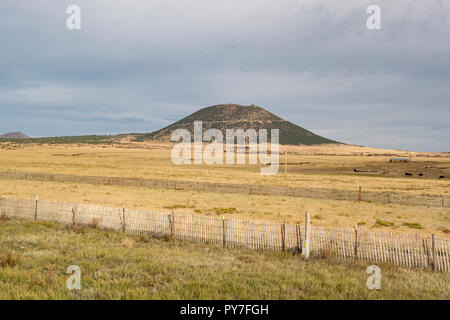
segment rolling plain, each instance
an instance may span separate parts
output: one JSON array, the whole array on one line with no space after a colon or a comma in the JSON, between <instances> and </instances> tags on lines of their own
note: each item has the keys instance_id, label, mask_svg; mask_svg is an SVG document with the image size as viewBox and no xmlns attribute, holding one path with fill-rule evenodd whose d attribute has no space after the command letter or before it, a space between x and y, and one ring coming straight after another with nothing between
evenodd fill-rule
<instances>
[{"instance_id":1,"label":"rolling plain","mask_svg":"<svg viewBox=\"0 0 450 320\"><path fill-rule=\"evenodd\" d=\"M178 213L208 215L216 215L266 221L302 223L305 210L310 211L313 225L352 228L357 224L364 229L376 228L413 233L435 234L441 237L448 237L450 226L450 209L447 205L441 206L435 203L409 204L407 200L402 203L392 203L364 200L364 192L386 193L390 192L415 197L423 195L441 197L450 204L450 155L443 153L437 154L406 152L342 145L300 146L281 146L279 173L272 176L260 176L260 165L174 165L170 158L172 145L167 143L138 143L123 139L112 144L47 145L11 143L2 143L0 151L0 164L3 171L32 172L164 180L171 181L214 182L229 184L245 184L310 188L317 191L317 197L299 197L198 191L119 185L97 185L83 183L0 179L0 192L1 196L29 198L38 195L42 199L106 205L165 210L174 210ZM356 193L362 187L362 202L356 197L350 200L337 200L318 194L323 190L340 192L345 191ZM411 156L411 163L388 163L390 156ZM288 152L286 160L287 175L284 171L284 151ZM412 172L414 177L405 177L404 172ZM424 173L422 178L417 173ZM439 179L443 175L448 178Z\"/></svg>"}]
</instances>

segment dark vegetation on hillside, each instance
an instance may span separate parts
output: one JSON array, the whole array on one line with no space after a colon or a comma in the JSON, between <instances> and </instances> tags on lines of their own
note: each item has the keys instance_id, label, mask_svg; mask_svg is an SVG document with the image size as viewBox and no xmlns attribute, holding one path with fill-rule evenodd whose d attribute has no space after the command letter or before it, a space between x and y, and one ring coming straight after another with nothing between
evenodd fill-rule
<instances>
[{"instance_id":1,"label":"dark vegetation on hillside","mask_svg":"<svg viewBox=\"0 0 450 320\"><path fill-rule=\"evenodd\" d=\"M203 131L213 128L221 130L225 139L226 129L254 129L258 132L259 129L267 129L269 142L270 140L270 129L279 129L280 134L279 139L279 144L302 145L308 145L338 143L338 142L317 135L303 128L281 118L256 105L244 106L233 104L224 104L204 108L162 129L152 133L146 134L139 134L135 136L135 141L155 140L164 141L170 141L172 132L177 129L184 129L189 130L193 136L193 125L194 121L203 121Z\"/></svg>"},{"instance_id":2,"label":"dark vegetation on hillside","mask_svg":"<svg viewBox=\"0 0 450 320\"><path fill-rule=\"evenodd\" d=\"M48 137L40 138L12 139L0 138L0 142L10 142L16 144L78 144L76 143L83 144L108 144L113 143L112 136L102 135L88 135L86 136L78 136L56 137Z\"/></svg>"}]
</instances>

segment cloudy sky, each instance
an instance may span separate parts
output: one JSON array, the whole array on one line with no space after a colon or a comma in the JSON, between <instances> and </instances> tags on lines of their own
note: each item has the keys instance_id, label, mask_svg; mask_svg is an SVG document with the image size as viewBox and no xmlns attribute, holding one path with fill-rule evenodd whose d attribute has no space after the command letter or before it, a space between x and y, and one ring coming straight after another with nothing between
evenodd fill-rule
<instances>
[{"instance_id":1,"label":"cloudy sky","mask_svg":"<svg viewBox=\"0 0 450 320\"><path fill-rule=\"evenodd\" d=\"M329 0L116 0L112 1L88 0L0 0L0 132L21 131L35 137L89 134L112 134L128 132L151 132L202 107L223 103L257 104L282 117L326 137L352 144L423 151L450 151L450 1L446 0ZM66 8L73 3L81 8L82 30L68 30ZM381 30L368 30L366 8L374 3L381 8Z\"/></svg>"}]
</instances>

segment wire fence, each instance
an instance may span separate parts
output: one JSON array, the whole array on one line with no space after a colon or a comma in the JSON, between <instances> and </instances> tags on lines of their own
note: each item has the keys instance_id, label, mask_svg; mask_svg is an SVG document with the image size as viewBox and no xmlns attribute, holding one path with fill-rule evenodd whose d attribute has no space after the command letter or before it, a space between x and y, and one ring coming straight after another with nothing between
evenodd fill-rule
<instances>
[{"instance_id":1,"label":"wire fence","mask_svg":"<svg viewBox=\"0 0 450 320\"><path fill-rule=\"evenodd\" d=\"M196 242L216 243L226 247L243 247L260 250L279 250L301 252L305 243L309 243L309 249L312 255L323 256L330 255L349 259L392 264L410 268L418 268L450 272L450 240L429 236L384 232L376 232L354 229L344 229L297 225L285 223L273 223L193 215L176 214L172 212L166 212L120 208L32 199L21 199L0 197L0 215L42 221L51 221L75 226L88 225L101 229L117 230L134 234L149 234Z\"/></svg>"},{"instance_id":2,"label":"wire fence","mask_svg":"<svg viewBox=\"0 0 450 320\"><path fill-rule=\"evenodd\" d=\"M384 203L441 207L450 208L450 200L443 195L417 194L398 192L389 192L358 190L344 190L325 188L299 187L253 184L241 184L210 182L203 182L172 180L147 179L119 177L95 176L85 176L65 174L57 174L29 172L4 171L0 173L0 179L14 179L40 181L65 182L101 185L109 185L126 186L195 191L258 195L301 197L306 198L335 200L360 201L379 203Z\"/></svg>"}]
</instances>

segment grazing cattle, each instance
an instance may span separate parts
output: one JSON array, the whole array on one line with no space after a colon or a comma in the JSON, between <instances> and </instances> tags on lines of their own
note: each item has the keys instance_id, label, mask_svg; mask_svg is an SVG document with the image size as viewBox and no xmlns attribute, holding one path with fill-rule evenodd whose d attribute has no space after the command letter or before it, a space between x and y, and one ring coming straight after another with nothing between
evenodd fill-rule
<instances>
[{"instance_id":1,"label":"grazing cattle","mask_svg":"<svg viewBox=\"0 0 450 320\"><path fill-rule=\"evenodd\" d=\"M445 177L446 176L443 175L439 176L439 179L445 179Z\"/></svg>"},{"instance_id":2,"label":"grazing cattle","mask_svg":"<svg viewBox=\"0 0 450 320\"><path fill-rule=\"evenodd\" d=\"M406 172L405 175L406 176L413 176L413 174L411 173Z\"/></svg>"},{"instance_id":3,"label":"grazing cattle","mask_svg":"<svg viewBox=\"0 0 450 320\"><path fill-rule=\"evenodd\" d=\"M423 177L425 175L423 173L419 173L418 175L419 177Z\"/></svg>"},{"instance_id":4,"label":"grazing cattle","mask_svg":"<svg viewBox=\"0 0 450 320\"><path fill-rule=\"evenodd\" d=\"M353 170L354 172L358 172L358 170L354 168Z\"/></svg>"}]
</instances>

